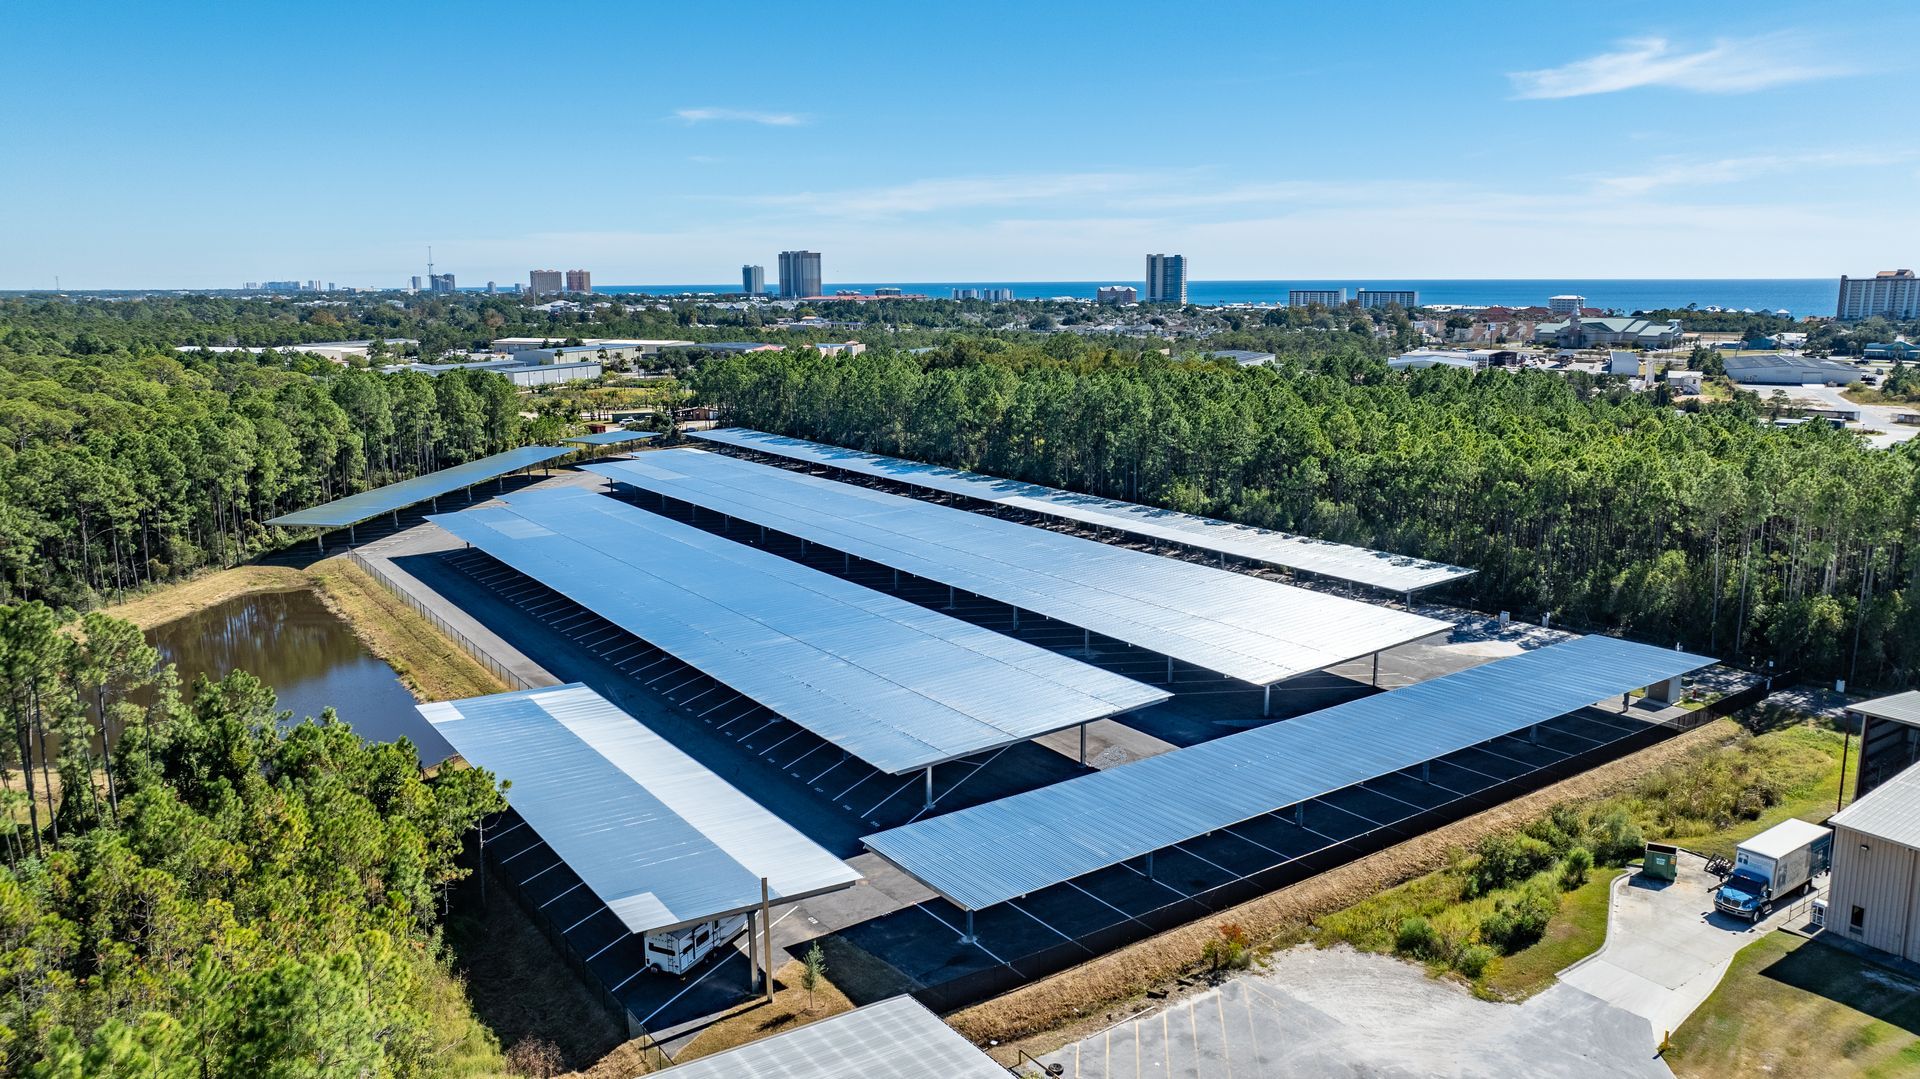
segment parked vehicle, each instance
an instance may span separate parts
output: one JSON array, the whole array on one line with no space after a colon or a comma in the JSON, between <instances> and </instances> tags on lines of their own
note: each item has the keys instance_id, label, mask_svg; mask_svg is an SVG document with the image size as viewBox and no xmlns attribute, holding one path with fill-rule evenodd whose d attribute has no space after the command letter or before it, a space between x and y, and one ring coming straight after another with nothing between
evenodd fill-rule
<instances>
[{"instance_id":1,"label":"parked vehicle","mask_svg":"<svg viewBox=\"0 0 1920 1079\"><path fill-rule=\"evenodd\" d=\"M1715 905L1718 910L1757 922L1771 913L1776 903L1809 887L1816 876L1828 869L1831 860L1832 832L1827 828L1792 818L1744 842L1737 848L1732 871L1715 892Z\"/></svg>"},{"instance_id":2,"label":"parked vehicle","mask_svg":"<svg viewBox=\"0 0 1920 1079\"><path fill-rule=\"evenodd\" d=\"M746 929L747 923L746 915L736 915L723 919L675 929L648 933L645 938L645 958L648 965L667 973L683 975L696 966L717 947L733 939Z\"/></svg>"}]
</instances>

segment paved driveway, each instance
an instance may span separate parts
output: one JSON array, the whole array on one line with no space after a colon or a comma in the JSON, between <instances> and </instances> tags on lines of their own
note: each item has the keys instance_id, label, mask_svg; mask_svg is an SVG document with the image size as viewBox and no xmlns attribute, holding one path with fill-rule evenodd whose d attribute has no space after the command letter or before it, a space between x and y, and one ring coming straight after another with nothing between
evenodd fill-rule
<instances>
[{"instance_id":1,"label":"paved driveway","mask_svg":"<svg viewBox=\"0 0 1920 1079\"><path fill-rule=\"evenodd\" d=\"M1577 991L1537 997L1517 1006L1477 1000L1456 983L1429 978L1422 968L1388 957L1335 948L1300 947L1276 956L1265 970L1237 976L1218 987L1121 1024L1043 1058L1074 1079L1181 1077L1188 1079L1282 1079L1286 1077L1513 1077L1581 1079L1597 1076L1655 1079L1672 1075L1653 1054L1645 1021Z\"/></svg>"},{"instance_id":2,"label":"paved driveway","mask_svg":"<svg viewBox=\"0 0 1920 1079\"><path fill-rule=\"evenodd\" d=\"M1755 928L1752 924L1714 911L1711 891L1718 880L1705 872L1705 860L1682 852L1678 879L1669 885L1629 874L1615 880L1606 944L1598 952L1560 974L1560 981L1542 997L1575 989L1648 1020L1657 1043L1662 1034L1678 1028L1719 983L1735 953L1786 919L1791 902Z\"/></svg>"}]
</instances>

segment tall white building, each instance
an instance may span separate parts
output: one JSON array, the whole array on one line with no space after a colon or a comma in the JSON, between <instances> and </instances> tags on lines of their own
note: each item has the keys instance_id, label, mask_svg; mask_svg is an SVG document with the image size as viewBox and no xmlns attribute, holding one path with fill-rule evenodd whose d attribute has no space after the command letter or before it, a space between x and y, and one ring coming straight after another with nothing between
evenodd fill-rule
<instances>
[{"instance_id":1,"label":"tall white building","mask_svg":"<svg viewBox=\"0 0 1920 1079\"><path fill-rule=\"evenodd\" d=\"M1346 302L1346 289L1311 289L1289 290L1289 307L1300 308L1318 304L1328 308L1342 307Z\"/></svg>"},{"instance_id":2,"label":"tall white building","mask_svg":"<svg viewBox=\"0 0 1920 1079\"><path fill-rule=\"evenodd\" d=\"M1362 309L1381 308L1396 304L1405 309L1412 309L1418 306L1418 292L1413 290L1374 290L1361 288L1356 291L1356 298Z\"/></svg>"},{"instance_id":3,"label":"tall white building","mask_svg":"<svg viewBox=\"0 0 1920 1079\"><path fill-rule=\"evenodd\" d=\"M560 270L532 270L529 274L529 291L533 296L549 295L561 293L563 285L563 276Z\"/></svg>"},{"instance_id":4,"label":"tall white building","mask_svg":"<svg viewBox=\"0 0 1920 1079\"><path fill-rule=\"evenodd\" d=\"M1548 305L1551 313L1562 315L1569 315L1578 316L1583 312L1586 306L1586 297L1573 294L1564 294L1551 297Z\"/></svg>"},{"instance_id":5,"label":"tall white building","mask_svg":"<svg viewBox=\"0 0 1920 1079\"><path fill-rule=\"evenodd\" d=\"M817 252L801 250L781 252L778 257L779 280L780 298L798 298L822 295L821 255Z\"/></svg>"},{"instance_id":6,"label":"tall white building","mask_svg":"<svg viewBox=\"0 0 1920 1079\"><path fill-rule=\"evenodd\" d=\"M1920 318L1920 280L1910 268L1879 272L1872 278L1841 277L1836 317L1841 320L1855 320L1877 316L1899 319Z\"/></svg>"},{"instance_id":7,"label":"tall white building","mask_svg":"<svg viewBox=\"0 0 1920 1079\"><path fill-rule=\"evenodd\" d=\"M1148 254L1146 258L1146 303L1187 304L1187 286L1188 278L1186 258L1182 255Z\"/></svg>"}]
</instances>

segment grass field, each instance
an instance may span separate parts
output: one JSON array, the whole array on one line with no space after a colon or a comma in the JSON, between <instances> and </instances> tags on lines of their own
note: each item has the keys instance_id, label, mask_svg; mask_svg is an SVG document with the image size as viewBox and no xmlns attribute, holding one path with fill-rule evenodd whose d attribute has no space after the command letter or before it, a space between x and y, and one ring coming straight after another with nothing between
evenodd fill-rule
<instances>
[{"instance_id":1,"label":"grass field","mask_svg":"<svg viewBox=\"0 0 1920 1079\"><path fill-rule=\"evenodd\" d=\"M1740 951L1717 990L1672 1036L1673 1048L1665 1058L1681 1079L1766 1076L1782 1079L1838 1079L1920 1075L1920 985L1834 948L1776 931Z\"/></svg>"}]
</instances>

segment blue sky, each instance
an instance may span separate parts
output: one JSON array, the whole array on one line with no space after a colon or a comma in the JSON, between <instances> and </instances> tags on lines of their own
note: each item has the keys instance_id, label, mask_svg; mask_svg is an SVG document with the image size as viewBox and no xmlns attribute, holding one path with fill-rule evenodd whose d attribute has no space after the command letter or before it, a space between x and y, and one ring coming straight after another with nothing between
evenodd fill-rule
<instances>
[{"instance_id":1,"label":"blue sky","mask_svg":"<svg viewBox=\"0 0 1920 1079\"><path fill-rule=\"evenodd\" d=\"M1920 6L1879 5L1836 20L1810 4L1589 4L1561 12L1522 4L1201 4L585 5L556 3L112 4L17 0L9 6L0 79L0 288L221 287L281 276L391 286L424 269L426 245L462 285L523 280L529 267L589 267L599 283L719 283L791 246L823 250L826 281L1134 279L1144 251L1186 252L1196 279L1281 278L1828 276L1920 263L1920 133L1908 100Z\"/></svg>"}]
</instances>

